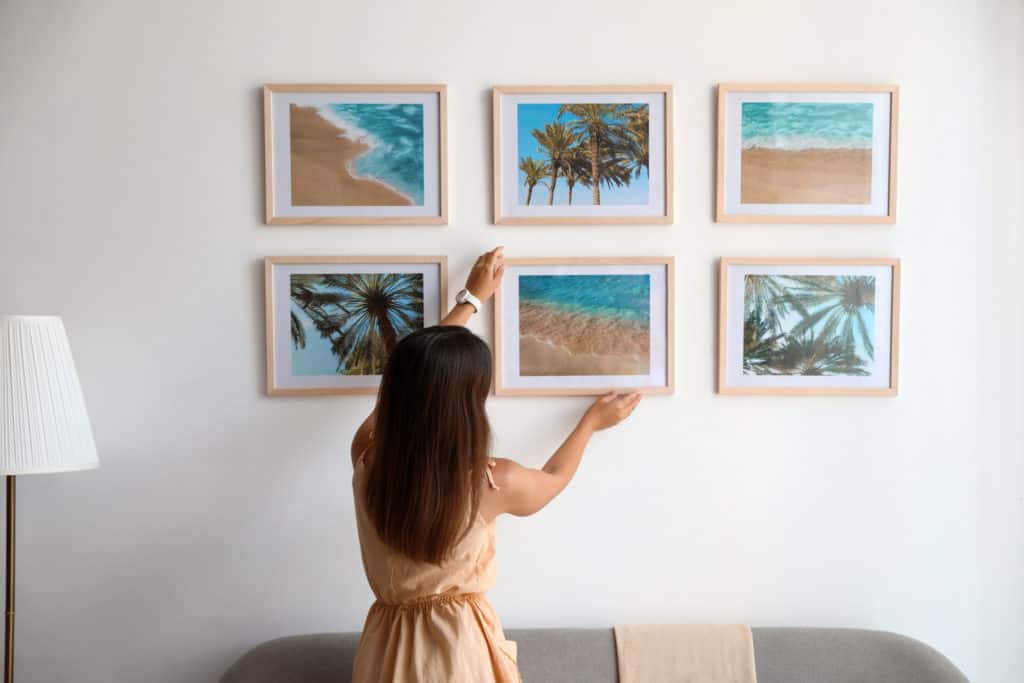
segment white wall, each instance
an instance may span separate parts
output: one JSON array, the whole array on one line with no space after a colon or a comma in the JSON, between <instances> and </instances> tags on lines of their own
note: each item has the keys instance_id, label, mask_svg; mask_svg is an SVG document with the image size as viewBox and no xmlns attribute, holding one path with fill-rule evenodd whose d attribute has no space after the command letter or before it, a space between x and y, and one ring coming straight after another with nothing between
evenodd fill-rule
<instances>
[{"instance_id":1,"label":"white wall","mask_svg":"<svg viewBox=\"0 0 1024 683\"><path fill-rule=\"evenodd\" d=\"M511 255L675 254L678 260L678 393L646 401L627 427L597 437L572 488L537 518L500 522L501 579L491 596L507 627L611 624L652 621L851 626L899 631L932 643L982 683L1024 681L1024 505L1021 430L1024 333L1020 287L1024 95L1024 10L1019 0L716 1L452 2L310 0L305 2L6 0L0 4L0 311L63 314L76 353L104 465L94 473L23 478L19 491L18 671L23 681L212 681L244 648L283 634L358 629L371 599L359 562L349 487L348 439L370 406L370 398L273 399L264 398L261 259L270 254L448 253L455 286L479 251L501 242ZM264 82L448 82L449 88L452 222L447 228L270 228L263 225L261 86ZM902 85L899 221L895 227L735 226L713 224L713 86L718 81L895 82ZM495 84L672 82L676 85L676 225L634 228L496 228L490 224L489 88ZM892 255L904 258L902 392L896 399L725 397L715 395L715 259L722 255ZM503 399L490 402L499 453L537 465L544 460L585 405L578 399ZM489 337L489 313L474 327Z\"/></svg>"}]
</instances>

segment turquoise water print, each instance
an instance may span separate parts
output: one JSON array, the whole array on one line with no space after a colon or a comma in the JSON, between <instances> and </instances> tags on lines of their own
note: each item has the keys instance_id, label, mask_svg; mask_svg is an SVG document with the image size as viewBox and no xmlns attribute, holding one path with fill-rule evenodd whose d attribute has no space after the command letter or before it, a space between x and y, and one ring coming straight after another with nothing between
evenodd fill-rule
<instances>
[{"instance_id":1,"label":"turquoise water print","mask_svg":"<svg viewBox=\"0 0 1024 683\"><path fill-rule=\"evenodd\" d=\"M873 132L873 103L747 102L743 102L742 107L742 145L744 149L759 148L790 150L825 149L871 149Z\"/></svg>"},{"instance_id":2,"label":"turquoise water print","mask_svg":"<svg viewBox=\"0 0 1024 683\"><path fill-rule=\"evenodd\" d=\"M584 103L560 104L519 103L517 107L517 157L519 185L519 204L524 205L642 205L649 202L649 105L645 103Z\"/></svg>"},{"instance_id":3,"label":"turquoise water print","mask_svg":"<svg viewBox=\"0 0 1024 683\"><path fill-rule=\"evenodd\" d=\"M869 376L875 350L875 278L871 276L845 275L839 276L796 275L746 275L744 282L744 318L743 373L758 375L794 375L813 376L824 375Z\"/></svg>"},{"instance_id":4,"label":"turquoise water print","mask_svg":"<svg viewBox=\"0 0 1024 683\"><path fill-rule=\"evenodd\" d=\"M424 326L423 277L422 273L344 273L340 274L293 274L290 278L290 329L292 344L292 374L298 376L351 375L374 375L382 373L387 360L398 341L408 334Z\"/></svg>"},{"instance_id":5,"label":"turquoise water print","mask_svg":"<svg viewBox=\"0 0 1024 683\"><path fill-rule=\"evenodd\" d=\"M335 103L327 106L326 116L345 131L345 137L369 145L370 149L355 160L352 171L356 176L374 178L409 196L415 205L424 205L424 116L422 104L383 104Z\"/></svg>"},{"instance_id":6,"label":"turquoise water print","mask_svg":"<svg viewBox=\"0 0 1024 683\"><path fill-rule=\"evenodd\" d=\"M622 274L618 275L519 275L519 294L521 302L539 304L573 313L581 313L593 316L649 324L650 312L650 276L646 274Z\"/></svg>"},{"instance_id":7,"label":"turquoise water print","mask_svg":"<svg viewBox=\"0 0 1024 683\"><path fill-rule=\"evenodd\" d=\"M519 373L524 376L612 375L647 375L650 371L650 275L644 274L592 275L519 275Z\"/></svg>"}]
</instances>

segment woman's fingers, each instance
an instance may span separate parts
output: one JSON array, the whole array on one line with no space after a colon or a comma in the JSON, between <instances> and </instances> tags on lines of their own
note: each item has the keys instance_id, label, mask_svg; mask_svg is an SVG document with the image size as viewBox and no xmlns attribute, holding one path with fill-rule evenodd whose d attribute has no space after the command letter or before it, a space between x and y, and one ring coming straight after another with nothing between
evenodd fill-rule
<instances>
[{"instance_id":1,"label":"woman's fingers","mask_svg":"<svg viewBox=\"0 0 1024 683\"><path fill-rule=\"evenodd\" d=\"M489 272L494 273L499 260L502 257L503 247L499 246L485 254L485 266Z\"/></svg>"},{"instance_id":2,"label":"woman's fingers","mask_svg":"<svg viewBox=\"0 0 1024 683\"><path fill-rule=\"evenodd\" d=\"M624 397L621 408L623 418L630 416L639 403L642 395L638 393L634 393Z\"/></svg>"}]
</instances>

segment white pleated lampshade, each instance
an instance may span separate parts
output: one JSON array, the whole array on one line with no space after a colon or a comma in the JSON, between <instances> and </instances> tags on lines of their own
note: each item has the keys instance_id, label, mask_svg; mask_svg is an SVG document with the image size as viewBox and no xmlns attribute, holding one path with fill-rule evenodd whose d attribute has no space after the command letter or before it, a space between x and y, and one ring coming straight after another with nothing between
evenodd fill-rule
<instances>
[{"instance_id":1,"label":"white pleated lampshade","mask_svg":"<svg viewBox=\"0 0 1024 683\"><path fill-rule=\"evenodd\" d=\"M75 368L68 339L61 318L52 316L1 316L0 321L0 476L71 471L98 467L99 462L83 395Z\"/></svg>"}]
</instances>

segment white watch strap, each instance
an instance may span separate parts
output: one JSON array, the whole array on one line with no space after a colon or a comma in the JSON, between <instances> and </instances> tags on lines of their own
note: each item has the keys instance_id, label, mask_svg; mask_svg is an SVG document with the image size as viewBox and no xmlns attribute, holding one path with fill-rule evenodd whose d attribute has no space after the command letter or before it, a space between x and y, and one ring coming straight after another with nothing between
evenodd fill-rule
<instances>
[{"instance_id":1,"label":"white watch strap","mask_svg":"<svg viewBox=\"0 0 1024 683\"><path fill-rule=\"evenodd\" d=\"M456 298L458 303L468 303L474 307L475 312L479 312L482 307L481 301L474 295L466 289L463 289Z\"/></svg>"}]
</instances>

